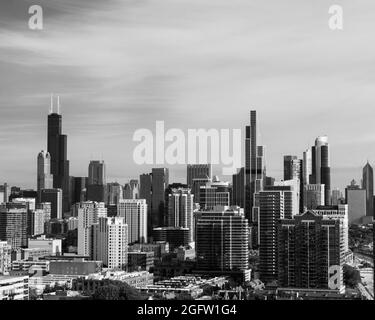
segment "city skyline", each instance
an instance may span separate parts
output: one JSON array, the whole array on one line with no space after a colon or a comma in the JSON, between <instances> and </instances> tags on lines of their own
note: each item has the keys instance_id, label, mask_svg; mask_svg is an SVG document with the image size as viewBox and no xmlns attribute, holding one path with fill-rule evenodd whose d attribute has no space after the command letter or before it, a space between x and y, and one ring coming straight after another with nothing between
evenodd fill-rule
<instances>
[{"instance_id":1,"label":"city skyline","mask_svg":"<svg viewBox=\"0 0 375 320\"><path fill-rule=\"evenodd\" d=\"M312 5L295 1L286 4L237 1L232 4L221 2L199 1L199 11L195 10L197 2L182 2L178 6L169 0L157 5L152 0L139 3L110 1L107 6L98 1L91 1L89 6L82 1L68 1L65 7L54 0L44 4L45 28L38 34L27 29L27 7L30 1L2 1L0 15L4 28L0 35L0 71L8 76L0 78L0 116L3 120L0 141L2 179L13 185L35 188L35 150L46 149L44 116L48 113L51 92L59 95L64 122L63 132L69 136L68 151L72 176L85 176L89 160L104 159L108 167L108 180L123 183L152 168L134 165L131 155L136 144L130 140L135 130L142 127L154 130L156 120L165 120L167 128L241 128L243 137L248 109L258 110L261 139L260 144L266 147L267 174L281 179L283 171L283 155L288 154L300 155L319 135L328 135L331 147L332 188L344 188L352 178L360 180L363 163L375 161L375 151L370 147L375 139L371 129L372 107L370 60L374 53L369 34L358 34L358 30L372 29L373 19L366 19L374 4L369 1L346 5L345 28L340 34L327 28L327 7L321 0ZM185 166L170 166L171 181L185 181ZM118 153L116 145L121 145L124 151ZM176 21L176 17L184 11L182 18ZM211 19L205 19L205 12Z\"/></svg>"}]
</instances>

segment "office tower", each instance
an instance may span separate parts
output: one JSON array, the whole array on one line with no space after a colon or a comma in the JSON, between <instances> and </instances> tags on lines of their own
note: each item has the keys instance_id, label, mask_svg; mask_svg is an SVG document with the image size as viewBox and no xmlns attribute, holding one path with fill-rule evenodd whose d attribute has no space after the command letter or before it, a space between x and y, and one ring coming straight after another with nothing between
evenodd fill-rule
<instances>
[{"instance_id":1,"label":"office tower","mask_svg":"<svg viewBox=\"0 0 375 320\"><path fill-rule=\"evenodd\" d=\"M325 205L325 185L319 184L308 184L304 186L304 210L308 210L315 209L319 206Z\"/></svg>"},{"instance_id":2,"label":"office tower","mask_svg":"<svg viewBox=\"0 0 375 320\"><path fill-rule=\"evenodd\" d=\"M147 226L147 204L145 199L125 199L119 201L118 205L118 209L117 216L122 217L126 220L124 220L128 227L128 243L130 244L138 242L139 243L146 243L148 235Z\"/></svg>"},{"instance_id":3,"label":"office tower","mask_svg":"<svg viewBox=\"0 0 375 320\"><path fill-rule=\"evenodd\" d=\"M297 180L298 182L298 190L299 208L300 208L299 212L303 211L303 188L304 184L303 177L303 160L299 159L295 156L287 155L289 156L284 156L284 180Z\"/></svg>"},{"instance_id":4,"label":"office tower","mask_svg":"<svg viewBox=\"0 0 375 320\"><path fill-rule=\"evenodd\" d=\"M346 202L348 205L349 224L361 224L363 219L366 215L366 205L367 201L366 196L366 189L361 189L359 185L357 185L355 180L352 180L350 185L345 189L346 198Z\"/></svg>"},{"instance_id":5,"label":"office tower","mask_svg":"<svg viewBox=\"0 0 375 320\"><path fill-rule=\"evenodd\" d=\"M338 188L331 190L331 205L337 205L342 204L344 200L343 197L342 193Z\"/></svg>"},{"instance_id":6,"label":"office tower","mask_svg":"<svg viewBox=\"0 0 375 320\"><path fill-rule=\"evenodd\" d=\"M139 199L139 185L137 180L131 180L130 182L125 184L124 189L124 199Z\"/></svg>"},{"instance_id":7,"label":"office tower","mask_svg":"<svg viewBox=\"0 0 375 320\"><path fill-rule=\"evenodd\" d=\"M338 219L327 219L313 211L308 211L304 213L296 216L292 219L281 219L278 223L277 261L278 271L278 285L281 287L323 289L330 289L342 292L345 288L343 284L343 258L342 254L343 236Z\"/></svg>"},{"instance_id":8,"label":"office tower","mask_svg":"<svg viewBox=\"0 0 375 320\"><path fill-rule=\"evenodd\" d=\"M104 266L110 269L121 270L126 270L128 262L128 227L123 217L101 217L96 224L93 225L93 259L97 261L103 261Z\"/></svg>"},{"instance_id":9,"label":"office tower","mask_svg":"<svg viewBox=\"0 0 375 320\"><path fill-rule=\"evenodd\" d=\"M45 203L47 202L51 204L51 219L61 219L62 217L62 209L63 193L61 189L42 189L41 192L41 202Z\"/></svg>"},{"instance_id":10,"label":"office tower","mask_svg":"<svg viewBox=\"0 0 375 320\"><path fill-rule=\"evenodd\" d=\"M177 189L172 189L168 196L168 227L181 227L189 229L189 242L194 242L194 219L193 215L194 205L194 196L189 188L179 188Z\"/></svg>"},{"instance_id":11,"label":"office tower","mask_svg":"<svg viewBox=\"0 0 375 320\"><path fill-rule=\"evenodd\" d=\"M211 179L212 175L212 165L210 164L188 164L187 167L187 187L191 189L193 188L193 183L194 179Z\"/></svg>"},{"instance_id":12,"label":"office tower","mask_svg":"<svg viewBox=\"0 0 375 320\"><path fill-rule=\"evenodd\" d=\"M331 201L330 202L331 189L330 168L329 147L328 140L328 136L321 136L315 139L315 145L311 149L312 167L312 171L310 184L324 184L325 194L324 200L325 205L330 205Z\"/></svg>"},{"instance_id":13,"label":"office tower","mask_svg":"<svg viewBox=\"0 0 375 320\"><path fill-rule=\"evenodd\" d=\"M26 203L7 203L0 205L0 241L5 241L12 246L13 250L23 247L27 247L27 207Z\"/></svg>"},{"instance_id":14,"label":"office tower","mask_svg":"<svg viewBox=\"0 0 375 320\"><path fill-rule=\"evenodd\" d=\"M218 271L236 271L245 272L249 269L248 259L249 255L248 246L249 232L247 219L245 218L243 209L238 207L222 207L218 206L211 211L202 211L198 213L199 217L196 223L196 246L197 270Z\"/></svg>"},{"instance_id":15,"label":"office tower","mask_svg":"<svg viewBox=\"0 0 375 320\"><path fill-rule=\"evenodd\" d=\"M83 190L85 190L87 186L87 182L88 178L86 177L70 177L71 187L70 186L71 196L71 204L75 204L81 202L86 201L86 199L82 198L82 194Z\"/></svg>"},{"instance_id":16,"label":"office tower","mask_svg":"<svg viewBox=\"0 0 375 320\"><path fill-rule=\"evenodd\" d=\"M41 196L41 190L44 189L52 189L53 187L53 177L51 173L51 157L49 153L45 151L42 150L38 155L37 160L37 186L38 198L38 202L40 202Z\"/></svg>"},{"instance_id":17,"label":"office tower","mask_svg":"<svg viewBox=\"0 0 375 320\"><path fill-rule=\"evenodd\" d=\"M165 191L169 184L169 168L153 168L152 171L152 218L151 216L152 224L152 228L163 226L165 225L165 213L164 215L165 209Z\"/></svg>"},{"instance_id":18,"label":"office tower","mask_svg":"<svg viewBox=\"0 0 375 320\"><path fill-rule=\"evenodd\" d=\"M325 219L336 219L340 221L340 229L343 233L343 247L342 245L343 251L342 255L343 254L347 253L349 250L349 230L348 221L349 223L348 214L348 205L346 204L341 204L337 205L327 206L322 206L316 207L318 208L312 211L320 215Z\"/></svg>"},{"instance_id":19,"label":"office tower","mask_svg":"<svg viewBox=\"0 0 375 320\"><path fill-rule=\"evenodd\" d=\"M194 194L194 199L195 203L200 203L200 189L202 186L206 186L207 184L212 182L212 178L207 177L205 178L194 178L192 182L192 189L191 189L193 196Z\"/></svg>"},{"instance_id":20,"label":"office tower","mask_svg":"<svg viewBox=\"0 0 375 320\"><path fill-rule=\"evenodd\" d=\"M138 180L130 180L130 182L125 184L124 189L124 194L123 198L126 199L137 199L141 198L139 196L140 189L139 191L140 186L139 185Z\"/></svg>"},{"instance_id":21,"label":"office tower","mask_svg":"<svg viewBox=\"0 0 375 320\"><path fill-rule=\"evenodd\" d=\"M211 210L217 206L230 206L230 197L231 199L229 184L228 182L221 182L216 176L214 181L205 185L200 187L199 205L202 210Z\"/></svg>"},{"instance_id":22,"label":"office tower","mask_svg":"<svg viewBox=\"0 0 375 320\"><path fill-rule=\"evenodd\" d=\"M250 114L250 125L246 127L245 150L245 215L249 222L249 223L253 223L256 218L254 219L253 215L254 199L254 194L259 192L262 189L266 174L265 171L264 148L257 145L257 132L256 111L251 109ZM258 183L255 182L258 180ZM258 190L255 189L258 187Z\"/></svg>"},{"instance_id":23,"label":"office tower","mask_svg":"<svg viewBox=\"0 0 375 320\"><path fill-rule=\"evenodd\" d=\"M146 201L148 213L147 211L147 229L150 233L152 229L152 209L151 211L152 203L152 174L143 174L140 177L139 199L145 199Z\"/></svg>"},{"instance_id":24,"label":"office tower","mask_svg":"<svg viewBox=\"0 0 375 320\"><path fill-rule=\"evenodd\" d=\"M108 183L106 187L107 189L106 193L107 197L107 199L106 204L110 204L111 205L116 204L123 199L123 186L116 182L114 183Z\"/></svg>"},{"instance_id":25,"label":"office tower","mask_svg":"<svg viewBox=\"0 0 375 320\"><path fill-rule=\"evenodd\" d=\"M240 168L237 173L232 175L232 195L231 204L234 206L238 206L242 208L244 208L244 202L245 190L244 185L245 187L245 170L242 166L241 170Z\"/></svg>"},{"instance_id":26,"label":"office tower","mask_svg":"<svg viewBox=\"0 0 375 320\"><path fill-rule=\"evenodd\" d=\"M44 214L44 221L47 222L51 219L51 203L47 202L44 202L36 204L36 209L39 210L43 210Z\"/></svg>"},{"instance_id":27,"label":"office tower","mask_svg":"<svg viewBox=\"0 0 375 320\"><path fill-rule=\"evenodd\" d=\"M44 210L40 209L35 209L37 210L28 210L27 225L27 235L29 236L33 236L40 235L44 233L44 228L45 222L47 222L45 219L45 214Z\"/></svg>"},{"instance_id":28,"label":"office tower","mask_svg":"<svg viewBox=\"0 0 375 320\"><path fill-rule=\"evenodd\" d=\"M87 197L87 201L105 202L106 196L106 167L104 161L94 160L90 162L88 170Z\"/></svg>"},{"instance_id":29,"label":"office tower","mask_svg":"<svg viewBox=\"0 0 375 320\"><path fill-rule=\"evenodd\" d=\"M181 246L185 247L189 245L190 231L188 228L180 227L158 227L153 229L153 236L154 242L168 242L170 251L172 251L176 248L180 247Z\"/></svg>"},{"instance_id":30,"label":"office tower","mask_svg":"<svg viewBox=\"0 0 375 320\"><path fill-rule=\"evenodd\" d=\"M97 202L87 201L79 204L78 213L78 254L86 256L92 256L92 225L97 223L100 217L107 217L107 211L103 202L99 203Z\"/></svg>"},{"instance_id":31,"label":"office tower","mask_svg":"<svg viewBox=\"0 0 375 320\"><path fill-rule=\"evenodd\" d=\"M312 171L312 151L311 149L307 149L307 150L303 152L302 169L303 183L304 185L312 183L310 180L311 179Z\"/></svg>"},{"instance_id":32,"label":"office tower","mask_svg":"<svg viewBox=\"0 0 375 320\"><path fill-rule=\"evenodd\" d=\"M51 173L53 176L53 189L62 189L62 204L63 202L62 210L64 213L70 211L70 193L69 189L70 185L69 172L69 162L67 159L67 136L62 134L62 117L58 110L58 113L53 113L53 105L51 105L51 112L48 116L48 139L47 143L48 145L48 152L51 158ZM59 110L59 101L58 103L58 108Z\"/></svg>"},{"instance_id":33,"label":"office tower","mask_svg":"<svg viewBox=\"0 0 375 320\"><path fill-rule=\"evenodd\" d=\"M13 198L11 202L14 203L22 203L26 204L26 207L28 211L34 211L36 207L36 199L34 198L24 198L18 197L20 198Z\"/></svg>"},{"instance_id":34,"label":"office tower","mask_svg":"<svg viewBox=\"0 0 375 320\"><path fill-rule=\"evenodd\" d=\"M0 241L0 275L8 275L10 270L11 270L11 254L12 248L10 244L9 244L5 241Z\"/></svg>"},{"instance_id":35,"label":"office tower","mask_svg":"<svg viewBox=\"0 0 375 320\"><path fill-rule=\"evenodd\" d=\"M0 204L9 202L9 197L11 193L10 188L7 183L2 184L4 185L0 185Z\"/></svg>"},{"instance_id":36,"label":"office tower","mask_svg":"<svg viewBox=\"0 0 375 320\"><path fill-rule=\"evenodd\" d=\"M373 173L373 169L369 163L367 162L363 169L363 187L366 191L366 216L369 217L373 217L374 213L373 201L374 195L373 184L374 186Z\"/></svg>"}]
</instances>

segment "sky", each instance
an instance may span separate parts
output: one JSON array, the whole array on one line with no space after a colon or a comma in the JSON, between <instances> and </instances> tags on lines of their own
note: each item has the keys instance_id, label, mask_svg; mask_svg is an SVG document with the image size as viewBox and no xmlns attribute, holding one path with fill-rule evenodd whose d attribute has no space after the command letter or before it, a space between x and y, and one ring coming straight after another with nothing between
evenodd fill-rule
<instances>
[{"instance_id":1,"label":"sky","mask_svg":"<svg viewBox=\"0 0 375 320\"><path fill-rule=\"evenodd\" d=\"M136 129L145 128L155 131L155 121L163 120L166 128L193 129L197 128L242 129L249 123L249 110L257 109L260 141L266 148L267 175L282 178L283 154L301 155L319 135L328 135L330 146L332 187L344 188L353 178L360 180L362 166L367 162L375 163L374 93L375 85L375 2L371 0L313 0L264 1L233 0L0 0L0 182L31 188L36 188L36 158L39 151L46 148L47 115L49 111L51 92L60 97L64 133L68 135L68 152L71 176L86 176L89 160L102 159L106 161L108 181L126 182L150 170L151 166L140 166L134 163L133 151L137 144L132 138ZM328 27L329 7L334 4L342 5L345 29L333 31ZM30 30L28 8L34 4L42 5L44 30ZM186 175L186 166L170 166L170 180L184 182Z\"/></svg>"}]
</instances>

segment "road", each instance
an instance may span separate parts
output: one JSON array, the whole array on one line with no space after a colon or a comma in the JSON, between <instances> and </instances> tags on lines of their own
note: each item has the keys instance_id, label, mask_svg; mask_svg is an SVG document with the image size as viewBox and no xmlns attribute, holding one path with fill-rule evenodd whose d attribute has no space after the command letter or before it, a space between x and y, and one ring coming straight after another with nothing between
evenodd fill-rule
<instances>
[{"instance_id":1,"label":"road","mask_svg":"<svg viewBox=\"0 0 375 320\"><path fill-rule=\"evenodd\" d=\"M367 256L365 256L361 254L355 253L354 256L354 266L357 267L360 272L361 279L361 283L358 284L358 288L363 296L364 296L369 300L374 300L374 274L373 267L371 268L358 268L358 266L361 262L365 261L372 265L373 266L374 265L373 260Z\"/></svg>"}]
</instances>

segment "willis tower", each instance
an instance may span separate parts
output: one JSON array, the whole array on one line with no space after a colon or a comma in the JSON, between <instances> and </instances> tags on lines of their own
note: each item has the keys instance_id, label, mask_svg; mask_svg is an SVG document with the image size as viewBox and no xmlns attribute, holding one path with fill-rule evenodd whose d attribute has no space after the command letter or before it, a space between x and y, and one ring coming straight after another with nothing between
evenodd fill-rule
<instances>
[{"instance_id":1,"label":"willis tower","mask_svg":"<svg viewBox=\"0 0 375 320\"><path fill-rule=\"evenodd\" d=\"M69 162L67 159L67 136L62 134L62 117L60 113L59 96L58 98L58 104L57 113L53 113L53 103L51 97L51 110L48 116L48 151L51 157L51 173L53 176L53 187L62 189L63 195L63 213L70 211L69 174Z\"/></svg>"}]
</instances>

